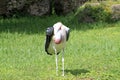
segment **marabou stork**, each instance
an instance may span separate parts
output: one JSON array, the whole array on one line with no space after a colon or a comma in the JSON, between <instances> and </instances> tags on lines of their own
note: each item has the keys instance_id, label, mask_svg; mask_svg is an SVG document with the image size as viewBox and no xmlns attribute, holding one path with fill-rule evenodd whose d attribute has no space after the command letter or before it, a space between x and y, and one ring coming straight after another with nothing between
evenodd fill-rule
<instances>
[{"instance_id":1,"label":"marabou stork","mask_svg":"<svg viewBox=\"0 0 120 80\"><path fill-rule=\"evenodd\" d=\"M63 71L62 76L64 76L64 50L66 43L67 40L68 42L70 31L71 30L60 22L57 22L57 23L52 26L54 27L48 27L46 31L46 38L45 47L45 51L48 52L46 53L50 55L55 54L56 68L56 75L58 75L58 60L57 57L58 59L58 55L62 50L62 69Z\"/></svg>"}]
</instances>

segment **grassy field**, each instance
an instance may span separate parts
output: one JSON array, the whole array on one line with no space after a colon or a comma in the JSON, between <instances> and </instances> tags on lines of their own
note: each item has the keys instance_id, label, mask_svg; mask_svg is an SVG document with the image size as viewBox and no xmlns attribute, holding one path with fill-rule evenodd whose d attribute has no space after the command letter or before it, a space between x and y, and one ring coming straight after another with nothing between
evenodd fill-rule
<instances>
[{"instance_id":1,"label":"grassy field","mask_svg":"<svg viewBox=\"0 0 120 80\"><path fill-rule=\"evenodd\" d=\"M76 22L71 22L69 17L61 17L53 16L51 17L42 17L44 18L36 17L25 17L17 19L13 18L14 19L0 19L0 80L119 80L120 78L120 22L114 23L108 24L110 23L102 23L102 22L90 24L79 24ZM65 50L65 77L61 76L62 72L61 55L60 53L59 57L59 76L56 76L55 67L55 56L50 56L46 54L44 50L45 34L45 29L50 26L51 26L58 21L62 21L63 23L71 28L71 33L69 41Z\"/></svg>"}]
</instances>

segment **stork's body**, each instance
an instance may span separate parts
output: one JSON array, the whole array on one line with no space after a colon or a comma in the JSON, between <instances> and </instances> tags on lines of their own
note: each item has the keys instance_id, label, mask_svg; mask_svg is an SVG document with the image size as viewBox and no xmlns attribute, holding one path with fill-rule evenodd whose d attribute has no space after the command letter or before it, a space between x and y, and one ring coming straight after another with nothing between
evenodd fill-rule
<instances>
[{"instance_id":1,"label":"stork's body","mask_svg":"<svg viewBox=\"0 0 120 80\"><path fill-rule=\"evenodd\" d=\"M67 39L68 41L69 35L69 28L64 25L60 22L57 23L52 26L54 27L51 27L47 28L46 35L45 52L46 50L47 54L51 54L49 55L55 54L56 56L56 73L58 76L58 66L57 55L62 51L63 52L62 57L62 61L63 69L62 67L63 71L63 77L64 75L64 50L66 43Z\"/></svg>"}]
</instances>

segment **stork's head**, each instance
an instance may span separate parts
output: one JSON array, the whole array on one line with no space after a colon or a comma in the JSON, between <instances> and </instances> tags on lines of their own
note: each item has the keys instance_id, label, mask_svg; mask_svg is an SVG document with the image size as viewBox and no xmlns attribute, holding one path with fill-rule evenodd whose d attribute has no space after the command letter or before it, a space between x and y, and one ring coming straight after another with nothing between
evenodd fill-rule
<instances>
[{"instance_id":1,"label":"stork's head","mask_svg":"<svg viewBox=\"0 0 120 80\"><path fill-rule=\"evenodd\" d=\"M54 30L54 34L53 38L55 43L58 44L60 44L64 35L65 36L67 35L65 33L70 29L65 26L60 22L57 23L53 25Z\"/></svg>"}]
</instances>

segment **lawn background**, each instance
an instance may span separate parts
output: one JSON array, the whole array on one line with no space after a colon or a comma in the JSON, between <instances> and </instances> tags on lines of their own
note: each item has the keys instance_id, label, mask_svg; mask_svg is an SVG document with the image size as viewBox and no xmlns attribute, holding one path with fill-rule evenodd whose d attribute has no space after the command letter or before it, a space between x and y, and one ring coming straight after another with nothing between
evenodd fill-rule
<instances>
[{"instance_id":1,"label":"lawn background","mask_svg":"<svg viewBox=\"0 0 120 80\"><path fill-rule=\"evenodd\" d=\"M0 80L119 80L120 78L120 47L120 22L112 23L99 22L91 23L85 23L79 24L75 21L71 21L71 17L65 16L67 17L61 16L48 16L46 17L24 17L18 18L4 19L0 19ZM47 55L44 49L45 35L45 31L47 27L51 26L58 21L60 21L71 29L70 38L67 44L65 51L65 77L61 76L62 72L61 55L60 53L59 57L59 76L56 76L55 71L55 55L51 56Z\"/></svg>"}]
</instances>

